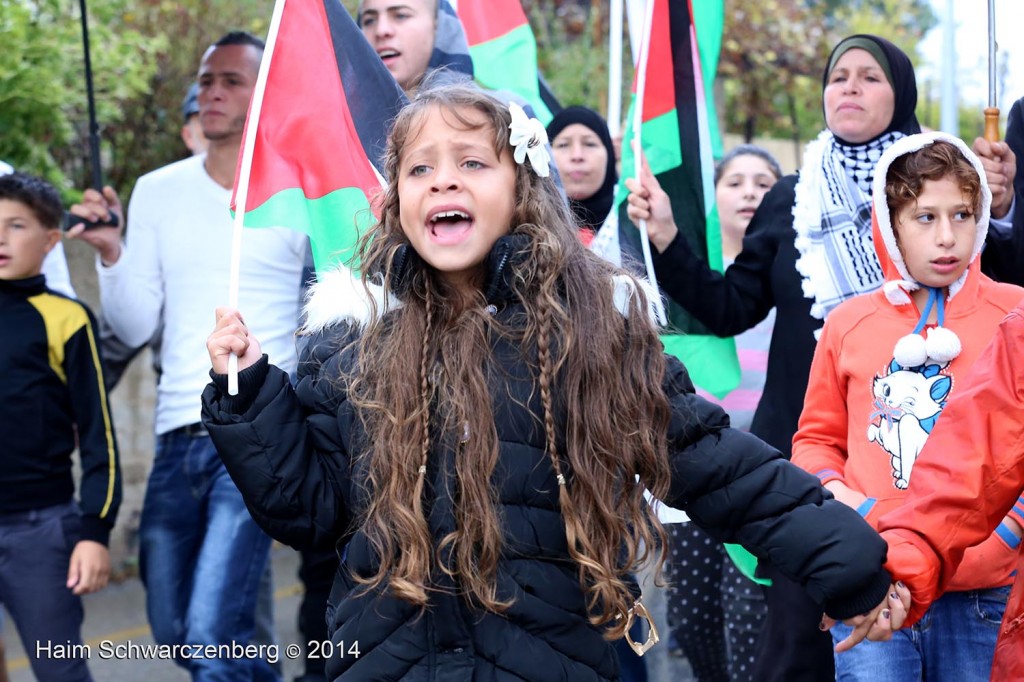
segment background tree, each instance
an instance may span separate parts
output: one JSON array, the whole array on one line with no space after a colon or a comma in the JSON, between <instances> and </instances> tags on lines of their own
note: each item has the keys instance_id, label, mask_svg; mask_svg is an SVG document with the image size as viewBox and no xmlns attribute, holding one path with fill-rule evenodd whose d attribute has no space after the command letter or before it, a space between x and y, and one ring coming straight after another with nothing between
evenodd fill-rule
<instances>
[{"instance_id":1,"label":"background tree","mask_svg":"<svg viewBox=\"0 0 1024 682\"><path fill-rule=\"evenodd\" d=\"M891 40L908 54L916 66L921 61L917 51L919 40L938 22L927 0L728 0L724 41L719 70L725 101L719 103L727 131L742 133L747 141L756 136L787 137L798 143L810 139L824 124L821 107L821 79L831 47L844 36L856 33L872 33Z\"/></svg>"},{"instance_id":2,"label":"background tree","mask_svg":"<svg viewBox=\"0 0 1024 682\"><path fill-rule=\"evenodd\" d=\"M3 47L0 51L0 158L20 168L43 175L64 189L85 181L85 158L88 153L87 106L83 68L83 54L79 17L70 11L71 3L57 0L0 0L0 33L3 37ZM92 0L92 52L98 119L118 125L123 119L122 105L146 91L156 68L155 54L167 42L162 38L153 38L123 25L116 28L109 22L118 3L109 0Z\"/></svg>"},{"instance_id":3,"label":"background tree","mask_svg":"<svg viewBox=\"0 0 1024 682\"><path fill-rule=\"evenodd\" d=\"M242 29L265 35L274 0L175 0L89 0L88 6L94 86L102 140L101 151L105 180L127 196L137 176L188 154L179 137L182 98L194 78L199 58L206 47L227 30ZM45 176L61 188L67 201L74 201L90 180L87 111L79 5L69 0L0 0L0 32L4 43L0 53L0 158L24 170Z\"/></svg>"}]
</instances>

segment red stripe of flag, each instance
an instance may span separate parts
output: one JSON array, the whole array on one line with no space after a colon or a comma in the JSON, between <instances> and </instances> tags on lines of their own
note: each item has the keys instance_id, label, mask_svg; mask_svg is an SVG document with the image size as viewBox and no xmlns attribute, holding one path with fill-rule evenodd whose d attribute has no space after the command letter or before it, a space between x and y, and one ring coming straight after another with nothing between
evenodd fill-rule
<instances>
[{"instance_id":1,"label":"red stripe of flag","mask_svg":"<svg viewBox=\"0 0 1024 682\"><path fill-rule=\"evenodd\" d=\"M649 121L676 109L676 94L672 64L674 59L671 31L671 22L668 2L650 0L655 2L654 6L648 58L647 83L645 89L645 100L643 106L643 122ZM636 77L634 77L633 92L636 93Z\"/></svg>"},{"instance_id":2,"label":"red stripe of flag","mask_svg":"<svg viewBox=\"0 0 1024 682\"><path fill-rule=\"evenodd\" d=\"M362 145L341 82L336 47L331 35L331 23L325 3L332 3L344 12L338 0L292 0L285 5L275 48L269 70L252 164L246 211L256 209L281 190L299 187L307 198L316 199L342 187L358 187L369 195L379 189L379 181ZM357 28L355 35L365 43ZM367 92L368 96L385 94Z\"/></svg>"},{"instance_id":3,"label":"red stripe of flag","mask_svg":"<svg viewBox=\"0 0 1024 682\"><path fill-rule=\"evenodd\" d=\"M464 2L459 4L458 15L463 25L467 38L468 43L471 47L505 35L515 29L528 23L519 0L489 0L486 4L482 2Z\"/></svg>"}]
</instances>

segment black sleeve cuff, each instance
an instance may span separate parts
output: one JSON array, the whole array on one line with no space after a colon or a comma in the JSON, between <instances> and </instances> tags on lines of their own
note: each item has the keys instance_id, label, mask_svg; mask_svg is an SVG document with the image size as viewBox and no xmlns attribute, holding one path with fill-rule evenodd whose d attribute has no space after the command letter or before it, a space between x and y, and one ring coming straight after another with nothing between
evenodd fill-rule
<instances>
[{"instance_id":1,"label":"black sleeve cuff","mask_svg":"<svg viewBox=\"0 0 1024 682\"><path fill-rule=\"evenodd\" d=\"M88 540L100 543L105 546L109 546L109 538L112 525L106 521L97 517L88 515L83 515L81 521L81 540Z\"/></svg>"},{"instance_id":2,"label":"black sleeve cuff","mask_svg":"<svg viewBox=\"0 0 1024 682\"><path fill-rule=\"evenodd\" d=\"M892 584L892 577L886 570L880 569L879 573L875 575L871 583L851 598L840 600L830 600L824 605L826 614L837 620L843 620L867 613L873 609L885 599Z\"/></svg>"},{"instance_id":3,"label":"black sleeve cuff","mask_svg":"<svg viewBox=\"0 0 1024 682\"><path fill-rule=\"evenodd\" d=\"M660 252L656 249L652 249L652 260L655 266L663 265L670 266L682 260L688 259L692 254L692 250L686 240L681 231L679 231L668 245Z\"/></svg>"},{"instance_id":4,"label":"black sleeve cuff","mask_svg":"<svg viewBox=\"0 0 1024 682\"><path fill-rule=\"evenodd\" d=\"M269 357L264 353L259 360L249 367L239 372L238 379L239 395L232 396L228 394L228 375L215 373L211 368L210 373L211 380L218 393L217 400L224 411L236 414L242 414L251 406L269 373Z\"/></svg>"}]
</instances>

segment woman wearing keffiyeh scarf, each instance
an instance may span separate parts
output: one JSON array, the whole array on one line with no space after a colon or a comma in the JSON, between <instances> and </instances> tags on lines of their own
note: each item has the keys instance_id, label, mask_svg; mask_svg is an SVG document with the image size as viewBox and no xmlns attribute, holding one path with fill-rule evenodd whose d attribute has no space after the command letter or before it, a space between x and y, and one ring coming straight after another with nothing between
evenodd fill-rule
<instances>
[{"instance_id":1,"label":"woman wearing keffiyeh scarf","mask_svg":"<svg viewBox=\"0 0 1024 682\"><path fill-rule=\"evenodd\" d=\"M921 131L914 113L917 98L913 68L907 56L886 40L872 36L855 35L840 42L831 53L823 81L823 110L828 127L806 148L792 214L797 248L801 255L795 265L803 277L803 293L814 300L810 314L822 320L840 301L877 289L883 278L872 243L870 215L871 186L875 164L883 151L900 137Z\"/></svg>"},{"instance_id":2,"label":"woman wearing keffiyeh scarf","mask_svg":"<svg viewBox=\"0 0 1024 682\"><path fill-rule=\"evenodd\" d=\"M808 146L800 173L783 178L767 194L751 222L743 242L743 250L724 274L711 270L677 231L668 198L648 171L640 183L630 180L629 213L635 224L646 218L649 236L657 254L653 257L659 283L665 292L718 336L732 336L752 328L776 308L776 322L767 362L766 383L750 431L783 452L789 452L802 407L817 335L828 312L842 301L877 288L883 281L871 235L871 185L875 160L898 138L921 130L914 113L917 100L916 82L910 58L893 44L875 35L854 35L839 42L826 62L823 77L823 111L827 128ZM821 609L797 586L776 575L769 564L758 569L774 581L766 596L769 608L753 680L834 680L830 634L818 631Z\"/></svg>"}]
</instances>

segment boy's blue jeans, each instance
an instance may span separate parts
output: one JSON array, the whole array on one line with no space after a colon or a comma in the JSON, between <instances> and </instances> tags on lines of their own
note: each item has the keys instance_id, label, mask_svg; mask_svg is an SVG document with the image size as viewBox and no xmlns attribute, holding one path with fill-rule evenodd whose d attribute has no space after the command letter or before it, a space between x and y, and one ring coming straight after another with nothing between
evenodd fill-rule
<instances>
[{"instance_id":1,"label":"boy's blue jeans","mask_svg":"<svg viewBox=\"0 0 1024 682\"><path fill-rule=\"evenodd\" d=\"M164 644L247 646L252 641L257 597L261 576L267 563L270 540L250 517L242 498L223 465L209 436L195 426L158 435L155 459L146 492L140 524L140 571L147 590L147 612L155 641ZM179 658L178 663L189 670L193 680L275 680L280 679L264 659L217 657Z\"/></svg>"},{"instance_id":2,"label":"boy's blue jeans","mask_svg":"<svg viewBox=\"0 0 1024 682\"><path fill-rule=\"evenodd\" d=\"M0 515L0 602L7 608L18 631L35 677L42 682L79 682L92 680L87 667L80 631L84 613L81 599L66 587L70 555L80 536L81 521L77 505L73 501L61 505L23 512Z\"/></svg>"},{"instance_id":3,"label":"boy's blue jeans","mask_svg":"<svg viewBox=\"0 0 1024 682\"><path fill-rule=\"evenodd\" d=\"M962 592L948 592L935 602L917 624L894 633L890 641L880 642L864 641L849 651L835 655L836 682L897 682L921 680L932 682L988 682L998 633L1011 586ZM840 623L831 629L835 644L849 635L853 629Z\"/></svg>"}]
</instances>

